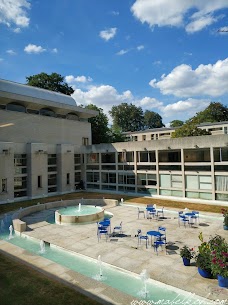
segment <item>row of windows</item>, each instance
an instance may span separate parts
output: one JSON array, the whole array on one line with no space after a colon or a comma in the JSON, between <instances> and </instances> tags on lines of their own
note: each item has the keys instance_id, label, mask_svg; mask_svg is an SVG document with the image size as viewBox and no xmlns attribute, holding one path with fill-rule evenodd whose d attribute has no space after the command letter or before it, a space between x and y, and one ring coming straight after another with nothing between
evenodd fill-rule
<instances>
[{"instance_id":1,"label":"row of windows","mask_svg":"<svg viewBox=\"0 0 228 305\"><path fill-rule=\"evenodd\" d=\"M69 113L65 115L54 113L56 112L49 108L43 108L39 110L29 109L28 109L23 105L19 103L14 102L4 105L0 104L0 109L4 109L12 111L27 113L40 115L58 118L61 118L70 120L79 121L79 118L77 114L72 112Z\"/></svg>"},{"instance_id":2,"label":"row of windows","mask_svg":"<svg viewBox=\"0 0 228 305\"><path fill-rule=\"evenodd\" d=\"M87 164L98 163L106 163L116 163L118 160L118 163L129 162L134 162L135 156L136 154L136 162L156 162L156 156L155 151L144 151L139 151L135 153L133 151L129 152L125 152L125 151L117 153L117 160L116 159L116 152L110 153L102 153L99 160L99 153L91 153L86 155ZM210 153L210 148L205 148L201 149L197 148L195 149L184 149L184 162L211 162ZM158 151L158 162L168 163L171 162L181 162L181 149L177 150L172 150ZM213 148L214 156L214 161L217 162L228 161L228 147L223 147L219 148Z\"/></svg>"}]
</instances>

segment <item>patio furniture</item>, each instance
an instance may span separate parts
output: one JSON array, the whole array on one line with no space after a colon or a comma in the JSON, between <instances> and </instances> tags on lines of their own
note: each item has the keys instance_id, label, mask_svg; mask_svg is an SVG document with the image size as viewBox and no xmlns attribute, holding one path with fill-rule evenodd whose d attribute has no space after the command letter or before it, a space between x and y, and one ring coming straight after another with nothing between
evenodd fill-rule
<instances>
[{"instance_id":1,"label":"patio furniture","mask_svg":"<svg viewBox=\"0 0 228 305\"><path fill-rule=\"evenodd\" d=\"M106 219L98 223L98 225L105 227L108 229L109 229L109 233L111 233L111 223L110 219Z\"/></svg>"},{"instance_id":2,"label":"patio furniture","mask_svg":"<svg viewBox=\"0 0 228 305\"><path fill-rule=\"evenodd\" d=\"M99 226L98 227L97 233L98 241L99 243L99 239L100 241L102 235L105 235L106 241L107 242L109 236L108 233L107 227Z\"/></svg>"},{"instance_id":3,"label":"patio furniture","mask_svg":"<svg viewBox=\"0 0 228 305\"><path fill-rule=\"evenodd\" d=\"M195 214L191 217L194 219L196 220L194 221L199 223L199 211L192 211L193 214Z\"/></svg>"},{"instance_id":4,"label":"patio furniture","mask_svg":"<svg viewBox=\"0 0 228 305\"><path fill-rule=\"evenodd\" d=\"M146 209L147 213L147 218L150 218L151 219L150 215L151 216L154 218L156 215L156 209L153 207L148 207L148 205Z\"/></svg>"},{"instance_id":5,"label":"patio furniture","mask_svg":"<svg viewBox=\"0 0 228 305\"><path fill-rule=\"evenodd\" d=\"M122 228L122 221L121 221L119 226L115 226L113 230L113 234L116 234L118 231L120 234L123 233Z\"/></svg>"},{"instance_id":6,"label":"patio furniture","mask_svg":"<svg viewBox=\"0 0 228 305\"><path fill-rule=\"evenodd\" d=\"M179 211L181 212L178 212L178 220L179 228L181 224L185 224L184 225L186 229L186 223L190 222L189 221L189 219L184 215L183 211Z\"/></svg>"},{"instance_id":7,"label":"patio furniture","mask_svg":"<svg viewBox=\"0 0 228 305\"><path fill-rule=\"evenodd\" d=\"M160 216L159 218L159 214L161 214L163 219L164 217L164 207L160 209L156 209L157 214L156 217L157 215L157 220L159 220Z\"/></svg>"},{"instance_id":8,"label":"patio furniture","mask_svg":"<svg viewBox=\"0 0 228 305\"><path fill-rule=\"evenodd\" d=\"M141 240L145 240L146 242L146 248L148 248L148 236L146 235L142 235L142 233L141 229L138 229L137 233L138 231L138 245L141 244Z\"/></svg>"},{"instance_id":9,"label":"patio furniture","mask_svg":"<svg viewBox=\"0 0 228 305\"><path fill-rule=\"evenodd\" d=\"M144 215L144 219L145 217L145 211L140 209L139 207L138 209L138 220L141 213L142 214Z\"/></svg>"},{"instance_id":10,"label":"patio furniture","mask_svg":"<svg viewBox=\"0 0 228 305\"><path fill-rule=\"evenodd\" d=\"M157 237L161 237L162 235L163 234L158 231L152 230L150 231L149 232L148 230L147 235L151 236L151 247L152 245L152 237L157 238Z\"/></svg>"},{"instance_id":11,"label":"patio furniture","mask_svg":"<svg viewBox=\"0 0 228 305\"><path fill-rule=\"evenodd\" d=\"M162 226L159 226L158 228L158 232L161 233L160 239L158 240L165 240L166 242L166 228Z\"/></svg>"}]
</instances>

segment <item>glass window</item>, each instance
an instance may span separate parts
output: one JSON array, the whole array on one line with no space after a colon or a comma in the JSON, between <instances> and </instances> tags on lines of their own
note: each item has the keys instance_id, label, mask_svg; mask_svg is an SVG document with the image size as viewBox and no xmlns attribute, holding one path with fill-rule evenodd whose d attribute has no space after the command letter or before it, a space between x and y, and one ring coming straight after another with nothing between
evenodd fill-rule
<instances>
[{"instance_id":1,"label":"glass window","mask_svg":"<svg viewBox=\"0 0 228 305\"><path fill-rule=\"evenodd\" d=\"M14 180L14 190L26 189L27 187L27 177L15 177Z\"/></svg>"},{"instance_id":2,"label":"glass window","mask_svg":"<svg viewBox=\"0 0 228 305\"><path fill-rule=\"evenodd\" d=\"M81 155L79 154L74 154L74 163L76 164L80 164L81 162Z\"/></svg>"},{"instance_id":3,"label":"glass window","mask_svg":"<svg viewBox=\"0 0 228 305\"><path fill-rule=\"evenodd\" d=\"M89 145L89 139L84 137L82 137L82 145Z\"/></svg>"},{"instance_id":4,"label":"glass window","mask_svg":"<svg viewBox=\"0 0 228 305\"><path fill-rule=\"evenodd\" d=\"M56 165L57 163L57 155L55 154L48 154L48 165Z\"/></svg>"},{"instance_id":5,"label":"glass window","mask_svg":"<svg viewBox=\"0 0 228 305\"><path fill-rule=\"evenodd\" d=\"M3 180L2 178L1 185L1 192L3 193L7 192L7 180L5 177Z\"/></svg>"},{"instance_id":6,"label":"glass window","mask_svg":"<svg viewBox=\"0 0 228 305\"><path fill-rule=\"evenodd\" d=\"M184 162L210 162L210 150L209 148L205 148L203 149L194 149L184 150Z\"/></svg>"},{"instance_id":7,"label":"glass window","mask_svg":"<svg viewBox=\"0 0 228 305\"><path fill-rule=\"evenodd\" d=\"M95 172L87 172L86 177L87 175L87 182L94 182L99 183L100 178L99 177L99 173Z\"/></svg>"},{"instance_id":8,"label":"glass window","mask_svg":"<svg viewBox=\"0 0 228 305\"><path fill-rule=\"evenodd\" d=\"M195 165L197 166L192 165L194 166L186 166L184 167L185 171L199 171L197 172L204 171L211 171L211 166L207 165L209 166L203 166Z\"/></svg>"},{"instance_id":9,"label":"glass window","mask_svg":"<svg viewBox=\"0 0 228 305\"><path fill-rule=\"evenodd\" d=\"M228 192L228 176L215 176L215 179L216 191L227 192Z\"/></svg>"},{"instance_id":10,"label":"glass window","mask_svg":"<svg viewBox=\"0 0 228 305\"><path fill-rule=\"evenodd\" d=\"M56 117L56 115L54 111L49 108L44 108L40 109L40 115L52 117Z\"/></svg>"},{"instance_id":11,"label":"glass window","mask_svg":"<svg viewBox=\"0 0 228 305\"><path fill-rule=\"evenodd\" d=\"M75 172L75 183L79 183L81 179L81 172Z\"/></svg>"},{"instance_id":12,"label":"glass window","mask_svg":"<svg viewBox=\"0 0 228 305\"><path fill-rule=\"evenodd\" d=\"M170 188L171 186L171 176L168 174L161 174L160 177L160 186L163 187Z\"/></svg>"},{"instance_id":13,"label":"glass window","mask_svg":"<svg viewBox=\"0 0 228 305\"><path fill-rule=\"evenodd\" d=\"M24 112L24 113L26 112L26 108L25 106L18 103L13 102L8 104L7 105L7 110L19 112Z\"/></svg>"},{"instance_id":14,"label":"glass window","mask_svg":"<svg viewBox=\"0 0 228 305\"><path fill-rule=\"evenodd\" d=\"M143 135L142 137L143 141L146 141L146 135Z\"/></svg>"},{"instance_id":15,"label":"glass window","mask_svg":"<svg viewBox=\"0 0 228 305\"><path fill-rule=\"evenodd\" d=\"M191 190L211 190L212 188L211 176L204 176L190 175L186 175L186 188Z\"/></svg>"},{"instance_id":16,"label":"glass window","mask_svg":"<svg viewBox=\"0 0 228 305\"><path fill-rule=\"evenodd\" d=\"M58 185L57 184L57 174L48 174L48 186Z\"/></svg>"},{"instance_id":17,"label":"glass window","mask_svg":"<svg viewBox=\"0 0 228 305\"><path fill-rule=\"evenodd\" d=\"M219 162L228 161L228 147L223 147L221 148L214 148L214 160L215 162Z\"/></svg>"},{"instance_id":18,"label":"glass window","mask_svg":"<svg viewBox=\"0 0 228 305\"><path fill-rule=\"evenodd\" d=\"M42 176L39 175L37 180L37 184L38 188L42 188Z\"/></svg>"},{"instance_id":19,"label":"glass window","mask_svg":"<svg viewBox=\"0 0 228 305\"><path fill-rule=\"evenodd\" d=\"M179 150L175 151L159 151L158 156L159 154L159 162L181 162L181 151Z\"/></svg>"},{"instance_id":20,"label":"glass window","mask_svg":"<svg viewBox=\"0 0 228 305\"><path fill-rule=\"evenodd\" d=\"M115 153L102 153L101 156L101 162L104 163L115 163Z\"/></svg>"},{"instance_id":21,"label":"glass window","mask_svg":"<svg viewBox=\"0 0 228 305\"><path fill-rule=\"evenodd\" d=\"M139 162L148 162L149 160L149 158L148 151L142 151L144 152L139 152Z\"/></svg>"},{"instance_id":22,"label":"glass window","mask_svg":"<svg viewBox=\"0 0 228 305\"><path fill-rule=\"evenodd\" d=\"M99 153L89 153L91 154L87 154L87 163L99 163Z\"/></svg>"},{"instance_id":23,"label":"glass window","mask_svg":"<svg viewBox=\"0 0 228 305\"><path fill-rule=\"evenodd\" d=\"M126 152L126 161L129 162L134 162L134 152L132 151L128 152Z\"/></svg>"}]
</instances>

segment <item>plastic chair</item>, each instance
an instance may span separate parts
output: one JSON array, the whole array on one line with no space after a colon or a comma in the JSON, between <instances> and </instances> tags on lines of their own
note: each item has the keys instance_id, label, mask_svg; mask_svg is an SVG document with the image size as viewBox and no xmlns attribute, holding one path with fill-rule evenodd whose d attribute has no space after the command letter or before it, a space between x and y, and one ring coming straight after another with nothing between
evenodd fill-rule
<instances>
[{"instance_id":1,"label":"plastic chair","mask_svg":"<svg viewBox=\"0 0 228 305\"><path fill-rule=\"evenodd\" d=\"M157 238L157 240L161 240L162 242L162 240L166 241L166 228L161 226L158 227L158 233L159 231L162 235L161 236Z\"/></svg>"},{"instance_id":2,"label":"plastic chair","mask_svg":"<svg viewBox=\"0 0 228 305\"><path fill-rule=\"evenodd\" d=\"M186 223L190 223L189 222L188 218L184 215L183 211L179 211L181 212L178 212L178 223L180 228L181 223L183 223L186 228Z\"/></svg>"},{"instance_id":3,"label":"plastic chair","mask_svg":"<svg viewBox=\"0 0 228 305\"><path fill-rule=\"evenodd\" d=\"M140 208L138 208L138 218L139 220L139 215L142 214L144 215L144 219L145 217L145 211L144 210L140 210Z\"/></svg>"},{"instance_id":4,"label":"plastic chair","mask_svg":"<svg viewBox=\"0 0 228 305\"><path fill-rule=\"evenodd\" d=\"M166 253L167 255L166 242L165 240L160 240L158 239L154 241L154 252L155 250L158 256L158 248L160 245L161 249L164 244L165 246Z\"/></svg>"},{"instance_id":5,"label":"plastic chair","mask_svg":"<svg viewBox=\"0 0 228 305\"><path fill-rule=\"evenodd\" d=\"M195 220L195 222L198 222L199 224L199 211L193 211L191 212L195 214L191 217L191 218Z\"/></svg>"},{"instance_id":6,"label":"plastic chair","mask_svg":"<svg viewBox=\"0 0 228 305\"><path fill-rule=\"evenodd\" d=\"M137 232L138 232L138 245L141 244L141 240L145 240L146 242L146 248L148 248L148 238L149 240L148 235L142 235L142 232L140 228Z\"/></svg>"},{"instance_id":7,"label":"plastic chair","mask_svg":"<svg viewBox=\"0 0 228 305\"><path fill-rule=\"evenodd\" d=\"M102 235L105 235L106 241L107 242L109 236L108 233L107 227L99 226L98 227L97 233L98 241L99 243L99 239L100 241Z\"/></svg>"},{"instance_id":8,"label":"plastic chair","mask_svg":"<svg viewBox=\"0 0 228 305\"><path fill-rule=\"evenodd\" d=\"M162 214L163 219L164 217L164 207L163 208L156 210L157 212L157 216L156 214L157 217L157 221L160 217L159 216L159 214Z\"/></svg>"},{"instance_id":9,"label":"plastic chair","mask_svg":"<svg viewBox=\"0 0 228 305\"><path fill-rule=\"evenodd\" d=\"M121 234L122 232L123 234L122 227L122 221L121 221L119 226L115 226L113 230L113 232L114 234L118 232Z\"/></svg>"},{"instance_id":10,"label":"plastic chair","mask_svg":"<svg viewBox=\"0 0 228 305\"><path fill-rule=\"evenodd\" d=\"M106 219L98 223L98 226L102 226L107 228L108 230L109 228L109 233L111 233L111 223L110 219Z\"/></svg>"}]
</instances>

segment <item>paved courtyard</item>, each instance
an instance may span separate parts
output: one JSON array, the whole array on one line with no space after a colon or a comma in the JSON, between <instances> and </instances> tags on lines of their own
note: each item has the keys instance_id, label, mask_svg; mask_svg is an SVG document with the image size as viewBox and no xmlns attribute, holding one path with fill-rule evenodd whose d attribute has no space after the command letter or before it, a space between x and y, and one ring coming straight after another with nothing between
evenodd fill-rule
<instances>
[{"instance_id":1,"label":"paved courtyard","mask_svg":"<svg viewBox=\"0 0 228 305\"><path fill-rule=\"evenodd\" d=\"M27 216L23 220L27 222L29 229L25 234L35 238L44 240L46 242L57 245L69 250L97 259L98 255L101 255L102 261L125 269L140 274L144 268L149 272L151 278L159 281L210 299L228 299L228 290L219 287L216 279L205 279L200 276L193 261L190 267L183 266L182 260L179 254L180 248L186 245L196 250L200 242L198 238L199 233L202 232L206 241L212 235L219 234L227 239L227 231L224 231L222 223L223 219L219 214L206 213L200 214L199 222L190 227L181 225L179 228L177 210L171 209L165 209L164 218L154 218L150 219L144 218L141 212L138 220L138 210L136 205L124 205L118 206L106 206L105 209L114 215L110 222L112 227L119 225L122 220L123 226L123 234L115 236L110 236L106 243L105 236L102 236L99 243L97 237L97 227L96 223L83 225L65 226L58 225L47 222L53 215L55 209L47 210ZM146 248L145 239L138 246L137 230L141 229L143 234L150 230L157 230L160 225L165 226L167 230L167 252L163 249L158 249L158 256L151 245ZM40 266L45 269L45 264L43 261ZM39 261L36 263L39 268Z\"/></svg>"}]
</instances>

